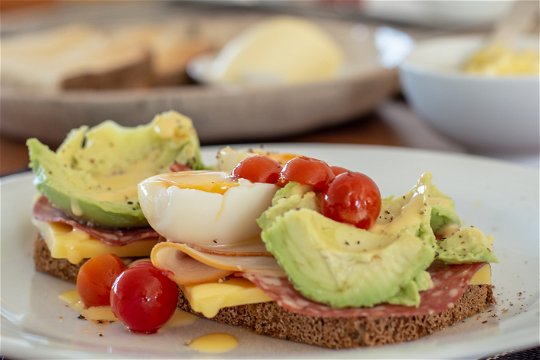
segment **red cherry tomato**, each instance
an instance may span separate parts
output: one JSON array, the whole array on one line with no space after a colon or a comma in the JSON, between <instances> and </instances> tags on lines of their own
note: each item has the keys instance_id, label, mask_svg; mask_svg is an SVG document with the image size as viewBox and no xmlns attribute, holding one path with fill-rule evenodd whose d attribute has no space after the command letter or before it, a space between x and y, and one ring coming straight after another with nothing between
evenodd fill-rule
<instances>
[{"instance_id":1,"label":"red cherry tomato","mask_svg":"<svg viewBox=\"0 0 540 360\"><path fill-rule=\"evenodd\" d=\"M77 278L77 290L82 301L86 307L95 306L103 306L110 305L110 290L117 276L125 269L125 265L118 256L111 254L104 254L90 259L81 266Z\"/></svg>"},{"instance_id":2,"label":"red cherry tomato","mask_svg":"<svg viewBox=\"0 0 540 360\"><path fill-rule=\"evenodd\" d=\"M317 159L305 157L297 157L290 160L284 165L280 175L279 184L284 185L289 182L294 181L306 185L312 185L315 191L320 191L326 188L330 182L334 177L332 170L325 162Z\"/></svg>"},{"instance_id":3,"label":"red cherry tomato","mask_svg":"<svg viewBox=\"0 0 540 360\"><path fill-rule=\"evenodd\" d=\"M277 183L281 169L281 165L277 162L265 156L259 155L255 155L247 158L238 163L232 172L232 177L235 179L242 178L247 179L253 182L271 183L272 184Z\"/></svg>"},{"instance_id":4,"label":"red cherry tomato","mask_svg":"<svg viewBox=\"0 0 540 360\"><path fill-rule=\"evenodd\" d=\"M176 308L179 292L177 285L158 269L143 262L125 270L118 277L114 283L110 295L110 299L112 310L116 317L122 321L130 331L141 333L154 333L171 318Z\"/></svg>"},{"instance_id":5,"label":"red cherry tomato","mask_svg":"<svg viewBox=\"0 0 540 360\"><path fill-rule=\"evenodd\" d=\"M345 172L349 172L349 170L345 168L338 166L333 166L329 167L331 168L334 175L336 176L340 174Z\"/></svg>"},{"instance_id":6,"label":"red cherry tomato","mask_svg":"<svg viewBox=\"0 0 540 360\"><path fill-rule=\"evenodd\" d=\"M380 211L381 205L381 199L379 189L373 180L367 176L363 174L355 172L347 172L336 176L324 193L323 200L321 206L322 214L337 221L351 224L359 228L366 229L370 228L376 221Z\"/></svg>"}]
</instances>

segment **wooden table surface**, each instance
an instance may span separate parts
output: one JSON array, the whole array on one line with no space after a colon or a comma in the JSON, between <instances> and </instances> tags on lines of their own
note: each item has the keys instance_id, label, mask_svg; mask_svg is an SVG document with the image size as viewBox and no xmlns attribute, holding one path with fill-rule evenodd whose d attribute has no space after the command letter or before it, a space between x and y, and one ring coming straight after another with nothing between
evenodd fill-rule
<instances>
[{"instance_id":1,"label":"wooden table surface","mask_svg":"<svg viewBox=\"0 0 540 360\"><path fill-rule=\"evenodd\" d=\"M344 143L397 146L404 146L405 144L399 133L394 130L387 122L376 113L371 114L351 121L336 127L321 129L308 133L264 141L265 143L276 142L309 142L332 143ZM0 176L3 176L27 170L28 156L25 144L24 139L15 139L0 135ZM208 142L201 145L211 145ZM258 139L257 142L263 142Z\"/></svg>"}]
</instances>

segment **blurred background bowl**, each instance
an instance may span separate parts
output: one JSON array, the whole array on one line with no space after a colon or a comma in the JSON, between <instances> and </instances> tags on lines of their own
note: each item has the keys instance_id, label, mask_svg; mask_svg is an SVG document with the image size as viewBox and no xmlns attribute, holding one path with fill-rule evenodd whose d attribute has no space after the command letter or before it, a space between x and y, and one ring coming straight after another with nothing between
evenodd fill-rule
<instances>
[{"instance_id":1,"label":"blurred background bowl","mask_svg":"<svg viewBox=\"0 0 540 360\"><path fill-rule=\"evenodd\" d=\"M480 152L523 151L539 151L539 75L515 76L492 76L465 73L461 68L466 60L485 43L485 38L478 36L456 36L427 41L417 44L414 50L400 67L400 79L405 96L421 119L444 135L474 151ZM526 38L516 46L538 49L538 38L534 39Z\"/></svg>"}]
</instances>

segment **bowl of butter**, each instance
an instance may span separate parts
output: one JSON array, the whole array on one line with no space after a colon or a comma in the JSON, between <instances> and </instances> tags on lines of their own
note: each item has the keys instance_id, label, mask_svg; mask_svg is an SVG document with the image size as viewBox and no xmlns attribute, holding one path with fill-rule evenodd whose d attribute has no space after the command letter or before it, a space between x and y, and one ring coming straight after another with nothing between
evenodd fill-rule
<instances>
[{"instance_id":1,"label":"bowl of butter","mask_svg":"<svg viewBox=\"0 0 540 360\"><path fill-rule=\"evenodd\" d=\"M400 67L400 81L406 98L419 117L435 129L449 138L466 146L472 151L483 153L539 152L539 95L539 46L537 37L521 38L511 44L486 44L485 38L478 36L456 36L426 41L418 44Z\"/></svg>"}]
</instances>

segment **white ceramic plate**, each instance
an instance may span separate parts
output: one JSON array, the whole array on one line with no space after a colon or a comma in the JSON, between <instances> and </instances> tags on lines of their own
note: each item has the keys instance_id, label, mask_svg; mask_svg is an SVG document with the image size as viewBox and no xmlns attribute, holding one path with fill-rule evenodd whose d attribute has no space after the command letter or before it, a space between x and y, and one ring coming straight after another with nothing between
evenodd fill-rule
<instances>
[{"instance_id":1,"label":"white ceramic plate","mask_svg":"<svg viewBox=\"0 0 540 360\"><path fill-rule=\"evenodd\" d=\"M25 358L34 357L68 358L163 357L189 358L206 357L187 348L185 342L199 335L215 332L226 332L238 337L239 345L234 351L218 355L225 358L287 357L302 358L437 358L476 357L538 345L539 317L538 311L539 221L539 171L482 158L395 148L321 145L282 145L265 147L314 156L334 164L369 173L378 184L383 194L401 194L411 187L423 171L432 171L435 183L454 198L466 225L473 224L495 236L495 251L501 262L493 266L493 277L498 304L490 311L415 342L374 348L334 351L256 335L245 330L218 324L207 320L197 320L194 324L183 327L165 329L154 335L132 335L119 324L99 325L77 319L77 315L57 299L58 294L73 287L73 285L34 271L32 256L32 248L35 232L30 220L33 196L32 175L28 173L2 178L1 276L2 352L4 356ZM204 157L209 164L213 161L216 148L204 148Z\"/></svg>"}]
</instances>

